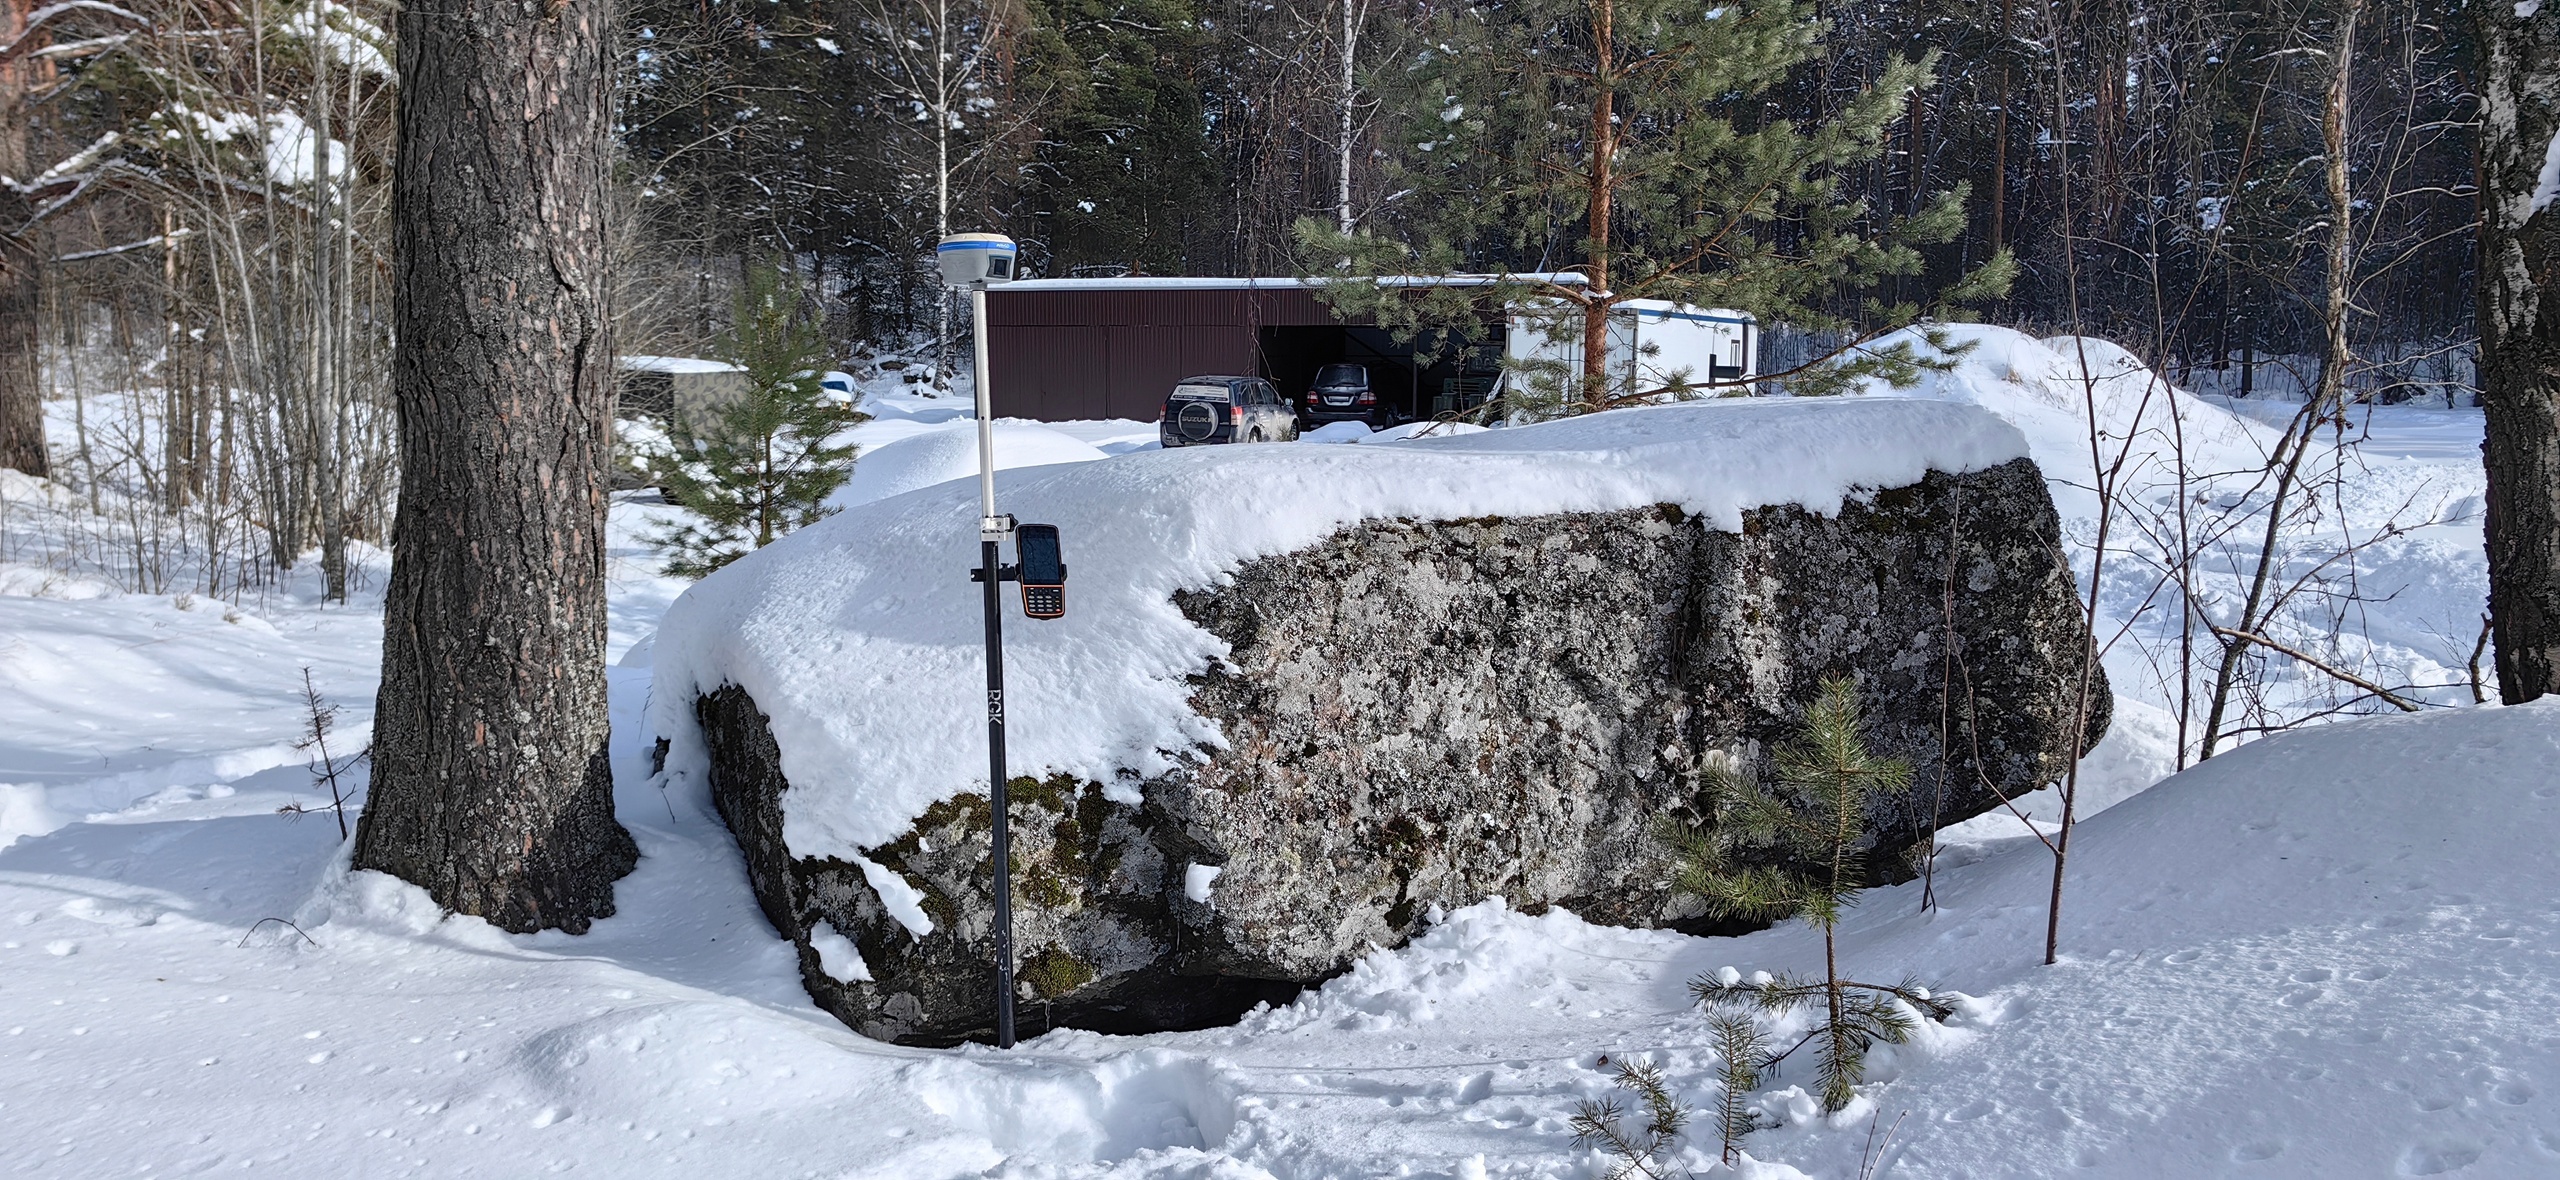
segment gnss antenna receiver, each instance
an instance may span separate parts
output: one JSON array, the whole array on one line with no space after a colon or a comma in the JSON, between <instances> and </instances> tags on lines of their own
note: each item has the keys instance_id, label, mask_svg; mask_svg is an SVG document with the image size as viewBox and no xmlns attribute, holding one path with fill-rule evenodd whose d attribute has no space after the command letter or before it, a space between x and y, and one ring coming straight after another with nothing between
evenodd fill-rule
<instances>
[{"instance_id":1,"label":"gnss antenna receiver","mask_svg":"<svg viewBox=\"0 0 2560 1180\"><path fill-rule=\"evenodd\" d=\"M1006 706L1002 662L1000 582L1021 582L1025 615L1036 620L1063 617L1065 568L1057 526L1017 523L1011 515L997 512L994 491L993 421L987 309L988 287L1013 280L1018 256L1015 242L1001 234L969 233L946 237L937 248L937 261L946 286L969 291L973 318L975 406L980 473L980 563L969 575L982 586L987 678L985 701L989 752L995 956L995 1037L998 1048L1012 1048L1015 1042L1015 961L1012 930L1009 809L1006 756ZM1018 564L1000 565L1000 545L1008 536L1015 540Z\"/></svg>"}]
</instances>

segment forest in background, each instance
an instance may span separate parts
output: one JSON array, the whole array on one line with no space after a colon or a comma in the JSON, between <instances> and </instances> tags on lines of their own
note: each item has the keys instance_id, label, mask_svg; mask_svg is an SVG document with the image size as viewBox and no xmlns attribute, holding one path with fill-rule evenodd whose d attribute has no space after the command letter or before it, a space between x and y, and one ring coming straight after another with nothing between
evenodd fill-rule
<instances>
[{"instance_id":1,"label":"forest in background","mask_svg":"<svg viewBox=\"0 0 2560 1180\"><path fill-rule=\"evenodd\" d=\"M1393 237L1405 215L1396 170L1415 163L1408 74L1438 7L1425 0L1013 0L978 6L870 0L731 6L645 0L632 11L637 63L627 87L627 141L663 278L659 321L703 336L726 303L715 289L743 257L770 251L807 259L848 344L933 330L938 302L924 261L942 227L1003 231L1023 241L1030 275L1290 275L1312 270L1292 226L1310 216ZM1823 5L1824 50L1759 103L1759 117L1809 123L1832 117L1882 74L1891 58L1935 54L1935 77L1850 186L1876 218L1913 214L1929 194L1960 184L1970 188L1965 227L1909 285L1924 290L2008 247L2021 277L1987 319L2059 328L2073 302L2064 260L2075 261L2082 326L2191 371L2321 349L2327 215L2322 120L2339 0L2229 4L2160 0L1925 0L1905 5ZM2393 0L2366 5L2347 80L2350 169L2358 187L2356 352L2370 362L2399 362L2463 347L2471 316L2475 165L2467 25L2458 7ZM1538 269L1571 242L1476 243L1468 257L1479 270ZM2459 381L2459 365L2419 374Z\"/></svg>"},{"instance_id":2,"label":"forest in background","mask_svg":"<svg viewBox=\"0 0 2560 1180\"><path fill-rule=\"evenodd\" d=\"M616 328L623 353L701 354L721 336L741 275L769 260L792 264L847 365L875 356L951 357L957 326L930 259L944 232L992 228L1022 240L1029 275L1287 275L1321 269L1302 244L1309 223L1392 239L1426 219L1426 95L1412 82L1450 20L1528 19L1534 3L1462 6L1403 0L635 0L623 11ZM1934 77L1839 182L1879 224L1960 188L1962 228L1925 251L1925 271L1840 296L1847 321L1865 300L1915 299L2005 249L2016 255L2017 281L1978 315L2038 331L2080 330L2117 339L2192 389L2296 397L2320 379L2333 271L2344 281L2345 388L2362 395L2466 397L2471 380L2477 116L2468 15L2417 1L1927 0L1896 6L1821 5L1822 47L1773 89L1729 103L1736 124L1832 119L1902 60L1927 59ZM217 595L268 582L314 550L333 597L344 595L349 546L385 539L395 464L389 392L391 165L396 101L389 5L368 0L0 0L0 360L74 419L74 476L98 518L125 521L88 559L139 590L189 585ZM1536 232L1455 244L1471 269L1539 269L1578 256L1576 210L1559 208ZM2340 119L2354 227L2333 235L2324 121ZM2350 13L2358 34L2341 60L2339 22Z\"/></svg>"}]
</instances>

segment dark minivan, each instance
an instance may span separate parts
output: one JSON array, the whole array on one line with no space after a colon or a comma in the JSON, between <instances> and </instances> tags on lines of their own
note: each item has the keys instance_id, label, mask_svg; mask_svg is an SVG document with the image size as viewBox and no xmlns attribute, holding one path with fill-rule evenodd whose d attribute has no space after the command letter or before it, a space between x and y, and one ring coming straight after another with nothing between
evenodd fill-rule
<instances>
[{"instance_id":1,"label":"dark minivan","mask_svg":"<svg viewBox=\"0 0 2560 1180\"><path fill-rule=\"evenodd\" d=\"M1302 417L1311 424L1358 420L1377 426L1389 425L1387 408L1380 402L1366 366L1349 362L1321 365L1304 399Z\"/></svg>"},{"instance_id":2,"label":"dark minivan","mask_svg":"<svg viewBox=\"0 0 2560 1180\"><path fill-rule=\"evenodd\" d=\"M1296 415L1270 382L1257 377L1209 375L1185 378L1168 394L1160 418L1160 438L1164 448L1210 444L1290 441L1297 436Z\"/></svg>"}]
</instances>

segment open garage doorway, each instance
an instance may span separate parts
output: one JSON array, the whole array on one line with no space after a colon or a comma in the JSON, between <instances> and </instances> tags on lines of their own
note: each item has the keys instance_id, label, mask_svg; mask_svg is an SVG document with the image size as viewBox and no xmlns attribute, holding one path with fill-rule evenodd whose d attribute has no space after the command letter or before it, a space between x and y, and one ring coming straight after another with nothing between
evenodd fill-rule
<instances>
[{"instance_id":1,"label":"open garage doorway","mask_svg":"<svg viewBox=\"0 0 2560 1180\"><path fill-rule=\"evenodd\" d=\"M1380 426L1471 411L1490 398L1498 376L1505 329L1498 323L1485 328L1477 340L1463 341L1455 348L1442 348L1437 334L1425 334L1400 345L1387 330L1373 327L1333 325L1260 327L1257 332L1260 371L1292 405L1300 405L1323 365L1354 364L1368 368L1370 386L1379 396Z\"/></svg>"}]
</instances>

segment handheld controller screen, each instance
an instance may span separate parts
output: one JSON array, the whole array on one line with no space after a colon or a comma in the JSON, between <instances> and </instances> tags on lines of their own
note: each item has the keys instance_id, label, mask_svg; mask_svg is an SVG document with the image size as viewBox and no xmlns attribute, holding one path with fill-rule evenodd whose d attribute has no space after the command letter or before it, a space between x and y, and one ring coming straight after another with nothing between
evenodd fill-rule
<instances>
[{"instance_id":1,"label":"handheld controller screen","mask_svg":"<svg viewBox=\"0 0 2560 1180\"><path fill-rule=\"evenodd\" d=\"M1021 524L1015 530L1018 563L1025 615L1037 619L1059 618L1064 614L1064 585L1066 574L1058 528L1054 525Z\"/></svg>"}]
</instances>

